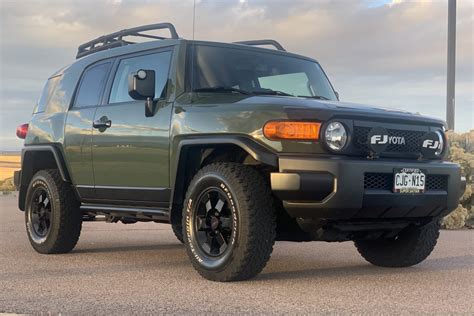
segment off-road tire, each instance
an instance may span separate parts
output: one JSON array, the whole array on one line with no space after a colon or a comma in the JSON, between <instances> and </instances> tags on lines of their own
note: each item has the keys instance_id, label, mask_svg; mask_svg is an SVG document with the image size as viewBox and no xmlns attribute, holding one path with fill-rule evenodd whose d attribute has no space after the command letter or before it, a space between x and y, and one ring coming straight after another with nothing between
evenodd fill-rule
<instances>
[{"instance_id":1,"label":"off-road tire","mask_svg":"<svg viewBox=\"0 0 474 316\"><path fill-rule=\"evenodd\" d=\"M220 282L245 280L254 277L262 271L271 256L276 234L276 216L273 205L273 201L269 187L262 176L252 167L236 163L215 163L203 167L193 178L188 188L183 209L183 222L185 242L188 256L194 267L200 275L207 279ZM193 211L192 199L194 199L206 189L206 185L223 186L227 188L235 207L237 220L234 222L236 234L235 242L227 259L218 265L211 266L209 257L203 257L201 253L196 250L195 241L192 236L191 230L193 226L190 215Z\"/></svg>"},{"instance_id":2,"label":"off-road tire","mask_svg":"<svg viewBox=\"0 0 474 316\"><path fill-rule=\"evenodd\" d=\"M363 240L355 241L355 245L359 253L370 263L377 266L386 267L406 267L415 265L426 259L432 252L437 242L439 236L440 224L439 220L435 220L423 226L412 226L400 232L395 238L385 239L381 238L376 240Z\"/></svg>"},{"instance_id":3,"label":"off-road tire","mask_svg":"<svg viewBox=\"0 0 474 316\"><path fill-rule=\"evenodd\" d=\"M183 231L182 225L181 224L177 225L173 224L171 226L174 234L179 241L184 244Z\"/></svg>"},{"instance_id":4,"label":"off-road tire","mask_svg":"<svg viewBox=\"0 0 474 316\"><path fill-rule=\"evenodd\" d=\"M82 217L79 204L70 184L64 182L56 169L38 171L33 177L29 185L26 198L25 221L28 237L33 248L38 252L44 254L53 254L70 252L76 245L80 235L82 223ZM36 242L32 237L32 229L29 223L29 219L28 215L32 202L32 194L34 189L39 187L45 187L50 196L51 212L50 229L44 241L40 243Z\"/></svg>"}]
</instances>

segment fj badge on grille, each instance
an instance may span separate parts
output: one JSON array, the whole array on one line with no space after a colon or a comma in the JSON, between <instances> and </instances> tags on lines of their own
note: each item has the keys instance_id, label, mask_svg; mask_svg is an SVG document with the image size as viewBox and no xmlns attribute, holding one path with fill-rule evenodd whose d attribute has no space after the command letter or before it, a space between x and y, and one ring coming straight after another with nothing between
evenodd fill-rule
<instances>
[{"instance_id":1,"label":"fj badge on grille","mask_svg":"<svg viewBox=\"0 0 474 316\"><path fill-rule=\"evenodd\" d=\"M443 151L444 141L443 137L439 131L435 132L430 132L426 133L422 139L421 146L421 152L423 156L429 158L433 158L439 156L442 152Z\"/></svg>"},{"instance_id":2,"label":"fj badge on grille","mask_svg":"<svg viewBox=\"0 0 474 316\"><path fill-rule=\"evenodd\" d=\"M389 137L388 132L385 128L379 127L375 127L369 132L368 137L368 141L369 147L373 152L378 153L385 151L389 143Z\"/></svg>"},{"instance_id":3,"label":"fj badge on grille","mask_svg":"<svg viewBox=\"0 0 474 316\"><path fill-rule=\"evenodd\" d=\"M405 137L401 136L396 136L390 135L386 129L381 127L375 127L369 132L368 137L368 142L369 146L374 153L380 153L386 150L388 145L395 145L402 146L406 145Z\"/></svg>"}]
</instances>

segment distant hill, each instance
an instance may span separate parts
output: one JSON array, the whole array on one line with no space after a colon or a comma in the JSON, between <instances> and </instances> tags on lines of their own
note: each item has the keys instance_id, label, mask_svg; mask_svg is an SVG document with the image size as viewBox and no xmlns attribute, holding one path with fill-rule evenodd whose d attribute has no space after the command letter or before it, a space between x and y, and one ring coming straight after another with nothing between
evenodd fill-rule
<instances>
[{"instance_id":1,"label":"distant hill","mask_svg":"<svg viewBox=\"0 0 474 316\"><path fill-rule=\"evenodd\" d=\"M4 151L0 150L0 156L14 156L21 155L21 151Z\"/></svg>"}]
</instances>

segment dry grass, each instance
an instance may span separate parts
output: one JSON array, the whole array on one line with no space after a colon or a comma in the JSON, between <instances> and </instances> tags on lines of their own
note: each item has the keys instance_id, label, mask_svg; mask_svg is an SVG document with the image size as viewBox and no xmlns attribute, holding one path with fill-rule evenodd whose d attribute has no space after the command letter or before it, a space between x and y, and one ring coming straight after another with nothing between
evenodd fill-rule
<instances>
[{"instance_id":1,"label":"dry grass","mask_svg":"<svg viewBox=\"0 0 474 316\"><path fill-rule=\"evenodd\" d=\"M13 190L12 182L11 180L13 176L14 171L21 169L21 159L20 155L4 154L0 154L0 188L3 192L3 190Z\"/></svg>"},{"instance_id":2,"label":"dry grass","mask_svg":"<svg viewBox=\"0 0 474 316\"><path fill-rule=\"evenodd\" d=\"M21 161L20 163L21 157L18 155L0 155L0 182L12 177L13 177L13 172L20 169L21 167Z\"/></svg>"}]
</instances>

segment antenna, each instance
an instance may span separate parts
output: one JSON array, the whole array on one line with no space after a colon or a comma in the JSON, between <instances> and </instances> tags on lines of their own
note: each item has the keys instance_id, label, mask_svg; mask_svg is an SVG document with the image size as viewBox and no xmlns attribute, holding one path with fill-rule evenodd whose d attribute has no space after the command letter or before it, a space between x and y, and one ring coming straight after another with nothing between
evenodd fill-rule
<instances>
[{"instance_id":1,"label":"antenna","mask_svg":"<svg viewBox=\"0 0 474 316\"><path fill-rule=\"evenodd\" d=\"M196 0L194 0L193 3L193 22L192 29L193 27L192 35L193 41L195 38L195 12L196 4Z\"/></svg>"},{"instance_id":2,"label":"antenna","mask_svg":"<svg viewBox=\"0 0 474 316\"><path fill-rule=\"evenodd\" d=\"M195 47L193 42L192 44L187 47L191 50L192 55L191 58L191 74L190 83L191 93L194 89L194 63L195 55L194 57L195 51ZM192 33L192 37L194 42L195 36L195 24L196 0L194 0L193 3L193 22L192 29L193 27ZM194 100L194 98L193 94L191 94L191 102L192 104Z\"/></svg>"},{"instance_id":3,"label":"antenna","mask_svg":"<svg viewBox=\"0 0 474 316\"><path fill-rule=\"evenodd\" d=\"M455 66L456 50L456 0L449 0L448 5L448 40L447 47L447 79L446 114L446 119L449 130L454 130L455 124L455 72L456 64Z\"/></svg>"}]
</instances>

